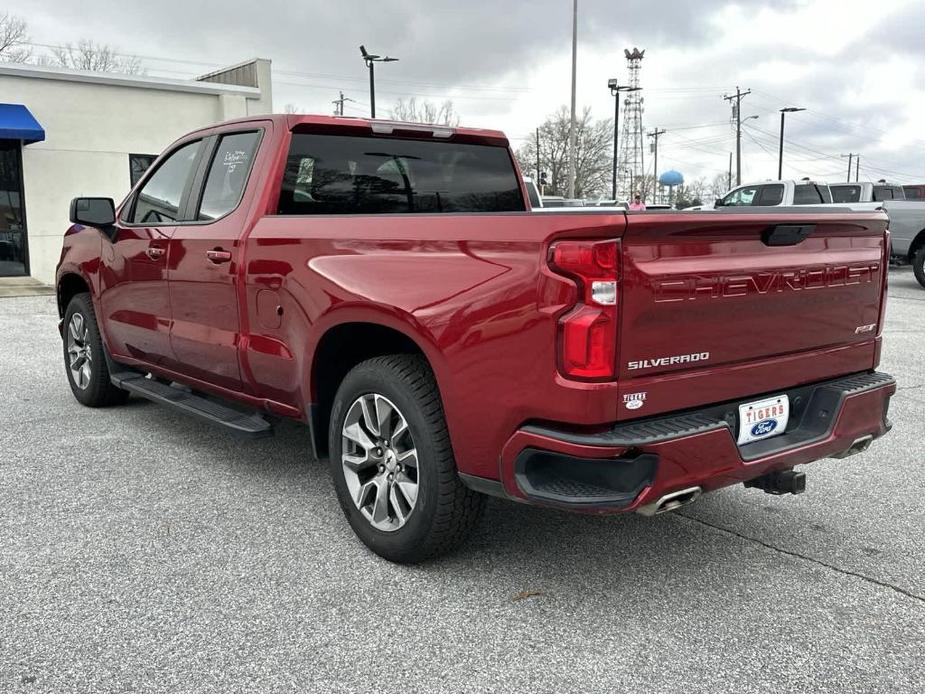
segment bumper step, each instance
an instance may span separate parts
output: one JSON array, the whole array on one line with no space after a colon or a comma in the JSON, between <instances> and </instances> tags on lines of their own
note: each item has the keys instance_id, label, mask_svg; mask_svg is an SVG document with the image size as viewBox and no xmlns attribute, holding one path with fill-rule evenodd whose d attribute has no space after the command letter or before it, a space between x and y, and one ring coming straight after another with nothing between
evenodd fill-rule
<instances>
[{"instance_id":1,"label":"bumper step","mask_svg":"<svg viewBox=\"0 0 925 694\"><path fill-rule=\"evenodd\" d=\"M136 395L223 428L236 436L247 438L263 438L273 435L273 425L258 412L246 412L212 399L201 396L184 389L153 380L138 372L129 371L111 374L111 380L114 385Z\"/></svg>"}]
</instances>

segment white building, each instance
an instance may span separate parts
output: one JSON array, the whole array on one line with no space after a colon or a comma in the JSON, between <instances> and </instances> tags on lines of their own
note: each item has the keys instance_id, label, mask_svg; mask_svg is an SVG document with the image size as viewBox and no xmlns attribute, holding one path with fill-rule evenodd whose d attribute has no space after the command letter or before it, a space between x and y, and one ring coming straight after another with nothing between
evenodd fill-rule
<instances>
[{"instance_id":1,"label":"white building","mask_svg":"<svg viewBox=\"0 0 925 694\"><path fill-rule=\"evenodd\" d=\"M189 81L80 71L0 63L0 277L29 276L51 285L68 221L69 200L79 196L105 196L120 201L154 157L172 141L192 130L227 119L272 112L271 61L257 58Z\"/></svg>"}]
</instances>

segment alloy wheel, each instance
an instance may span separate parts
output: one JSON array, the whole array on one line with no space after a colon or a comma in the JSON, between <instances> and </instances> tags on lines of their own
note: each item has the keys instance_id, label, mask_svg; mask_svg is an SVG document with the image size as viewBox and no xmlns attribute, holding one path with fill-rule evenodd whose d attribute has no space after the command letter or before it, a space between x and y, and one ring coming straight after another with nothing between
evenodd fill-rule
<instances>
[{"instance_id":1,"label":"alloy wheel","mask_svg":"<svg viewBox=\"0 0 925 694\"><path fill-rule=\"evenodd\" d=\"M350 496L356 507L372 526L380 531L391 532L403 527L414 510L418 495L419 477L417 451L406 419L396 405L380 394L369 393L360 396L349 406L342 430L342 467Z\"/></svg>"},{"instance_id":2,"label":"alloy wheel","mask_svg":"<svg viewBox=\"0 0 925 694\"><path fill-rule=\"evenodd\" d=\"M78 312L73 314L68 326L67 339L68 364L73 382L80 390L84 390L89 386L92 374L92 353L89 338L89 327L88 322L82 314Z\"/></svg>"}]
</instances>

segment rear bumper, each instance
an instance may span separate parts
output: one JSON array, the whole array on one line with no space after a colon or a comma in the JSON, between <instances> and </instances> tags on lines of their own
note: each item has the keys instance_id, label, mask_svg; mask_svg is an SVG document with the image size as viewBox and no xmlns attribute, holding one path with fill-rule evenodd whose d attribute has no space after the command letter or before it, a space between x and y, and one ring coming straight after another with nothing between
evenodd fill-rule
<instances>
[{"instance_id":1,"label":"rear bumper","mask_svg":"<svg viewBox=\"0 0 925 694\"><path fill-rule=\"evenodd\" d=\"M864 449L869 442L885 434L891 426L887 418L890 399L897 387L893 378L883 373L868 372L785 390L791 401L791 421L783 435L741 446L736 445L738 404L762 398L760 393L741 400L671 415L619 424L606 430L586 433L553 426L531 425L521 428L506 442L501 459L501 483L463 476L471 487L526 502L594 513L611 513L637 510L674 491L696 488L709 491L824 458L841 457Z\"/></svg>"}]
</instances>

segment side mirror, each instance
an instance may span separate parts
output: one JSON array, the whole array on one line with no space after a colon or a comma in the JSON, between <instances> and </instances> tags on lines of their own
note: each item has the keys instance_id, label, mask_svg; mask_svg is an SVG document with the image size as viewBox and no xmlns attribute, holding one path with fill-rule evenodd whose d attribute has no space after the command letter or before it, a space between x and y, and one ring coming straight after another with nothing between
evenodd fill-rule
<instances>
[{"instance_id":1,"label":"side mirror","mask_svg":"<svg viewBox=\"0 0 925 694\"><path fill-rule=\"evenodd\" d=\"M74 198L71 202L69 217L71 223L95 227L107 227L115 224L115 209L114 202L111 198L91 197Z\"/></svg>"},{"instance_id":2,"label":"side mirror","mask_svg":"<svg viewBox=\"0 0 925 694\"><path fill-rule=\"evenodd\" d=\"M716 198L715 200L714 207L723 207L725 203L723 199L721 198Z\"/></svg>"}]
</instances>

